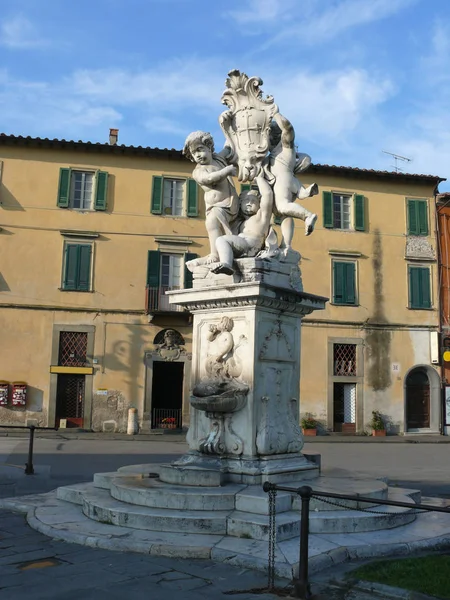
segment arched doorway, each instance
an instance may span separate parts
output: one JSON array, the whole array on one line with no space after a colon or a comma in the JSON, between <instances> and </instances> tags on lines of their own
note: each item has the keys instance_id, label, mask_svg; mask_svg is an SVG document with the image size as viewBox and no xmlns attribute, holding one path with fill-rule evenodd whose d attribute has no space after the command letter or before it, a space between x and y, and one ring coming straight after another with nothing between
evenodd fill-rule
<instances>
[{"instance_id":1,"label":"arched doorway","mask_svg":"<svg viewBox=\"0 0 450 600\"><path fill-rule=\"evenodd\" d=\"M431 390L430 381L426 369L421 366L410 371L406 379L406 422L407 430L416 429L430 428L430 406Z\"/></svg>"}]
</instances>

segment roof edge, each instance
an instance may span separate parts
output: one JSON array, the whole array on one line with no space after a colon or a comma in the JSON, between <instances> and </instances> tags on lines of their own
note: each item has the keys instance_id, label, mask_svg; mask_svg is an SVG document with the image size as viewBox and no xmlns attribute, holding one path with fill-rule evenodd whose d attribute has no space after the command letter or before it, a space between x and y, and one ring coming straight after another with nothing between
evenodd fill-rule
<instances>
[{"instance_id":1,"label":"roof edge","mask_svg":"<svg viewBox=\"0 0 450 600\"><path fill-rule=\"evenodd\" d=\"M108 143L76 141L72 140L43 138L34 138L30 136L18 136L0 133L0 146L22 146L26 147L58 149L115 154L135 156L145 156L153 158L167 158L187 161L188 159L182 154L181 150L164 148L156 148L139 146L113 145ZM384 171L354 167L320 164L311 164L308 171L312 173L336 175L346 175L358 178L380 178L400 181L433 182L437 185L447 179L434 175Z\"/></svg>"}]
</instances>

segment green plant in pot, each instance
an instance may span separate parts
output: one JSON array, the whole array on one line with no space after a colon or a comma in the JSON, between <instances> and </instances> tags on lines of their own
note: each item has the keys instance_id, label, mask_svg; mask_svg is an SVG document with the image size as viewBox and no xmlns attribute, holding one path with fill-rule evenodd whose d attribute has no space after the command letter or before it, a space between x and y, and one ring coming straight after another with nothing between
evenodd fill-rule
<instances>
[{"instance_id":1,"label":"green plant in pot","mask_svg":"<svg viewBox=\"0 0 450 600\"><path fill-rule=\"evenodd\" d=\"M385 425L384 420L380 412L375 410L376 411L372 411L372 418L370 424L372 430L372 436L386 436L386 429Z\"/></svg>"},{"instance_id":2,"label":"green plant in pot","mask_svg":"<svg viewBox=\"0 0 450 600\"><path fill-rule=\"evenodd\" d=\"M305 418L304 416L301 420L301 425L304 435L315 436L317 432L317 421L316 421L311 413L306 413Z\"/></svg>"}]
</instances>

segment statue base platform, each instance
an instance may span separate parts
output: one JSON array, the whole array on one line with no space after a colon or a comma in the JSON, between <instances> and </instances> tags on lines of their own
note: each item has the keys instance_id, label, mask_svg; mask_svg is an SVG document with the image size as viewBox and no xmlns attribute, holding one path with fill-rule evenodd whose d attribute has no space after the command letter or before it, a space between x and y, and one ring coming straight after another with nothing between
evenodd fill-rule
<instances>
[{"instance_id":1,"label":"statue base platform","mask_svg":"<svg viewBox=\"0 0 450 600\"><path fill-rule=\"evenodd\" d=\"M262 571L267 571L269 532L269 498L259 485L228 483L222 486L195 486L164 483L155 471L159 470L156 464L126 466L113 473L96 474L93 482L62 487L51 493L0 500L0 506L27 514L27 521L31 527L55 539L109 550L139 552L147 555L210 560ZM415 514L414 506L420 499L420 491L389 487L381 480L326 475L297 482L298 487L304 483L318 490L374 498L372 507L354 501L339 501L339 507L317 499L311 501L310 526L310 574L347 560L403 555L416 551L450 548L450 521L446 514ZM300 517L300 498L295 494L279 491L276 496L276 522L275 571L277 576L290 579L298 574ZM412 508L398 508L380 505L378 500L386 498L410 503ZM361 508L369 508L370 512L361 512Z\"/></svg>"},{"instance_id":2,"label":"statue base platform","mask_svg":"<svg viewBox=\"0 0 450 600\"><path fill-rule=\"evenodd\" d=\"M240 483L250 485L262 485L266 481L273 483L293 484L297 482L314 479L319 476L319 465L300 453L294 454L284 454L265 456L258 459L248 459L244 457L221 457L213 456L209 457L192 451L173 463L160 466L159 472L161 481L172 484L199 486L222 486L228 483ZM314 460L317 455L312 455Z\"/></svg>"}]
</instances>

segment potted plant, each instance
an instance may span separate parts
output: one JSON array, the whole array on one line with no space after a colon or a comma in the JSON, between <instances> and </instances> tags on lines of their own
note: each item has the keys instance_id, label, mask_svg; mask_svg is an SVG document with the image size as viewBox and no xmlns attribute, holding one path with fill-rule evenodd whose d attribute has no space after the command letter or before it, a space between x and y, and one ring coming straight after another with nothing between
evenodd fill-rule
<instances>
[{"instance_id":1,"label":"potted plant","mask_svg":"<svg viewBox=\"0 0 450 600\"><path fill-rule=\"evenodd\" d=\"M305 436L317 436L317 421L313 417L312 413L306 413L305 417L301 418L301 425L303 432Z\"/></svg>"},{"instance_id":2,"label":"potted plant","mask_svg":"<svg viewBox=\"0 0 450 600\"><path fill-rule=\"evenodd\" d=\"M384 421L380 411L372 411L372 418L370 424L372 428L372 436L386 436L386 430Z\"/></svg>"},{"instance_id":3,"label":"potted plant","mask_svg":"<svg viewBox=\"0 0 450 600\"><path fill-rule=\"evenodd\" d=\"M176 418L174 417L166 417L161 420L160 428L164 428L175 429L177 425L176 424Z\"/></svg>"}]
</instances>

